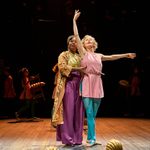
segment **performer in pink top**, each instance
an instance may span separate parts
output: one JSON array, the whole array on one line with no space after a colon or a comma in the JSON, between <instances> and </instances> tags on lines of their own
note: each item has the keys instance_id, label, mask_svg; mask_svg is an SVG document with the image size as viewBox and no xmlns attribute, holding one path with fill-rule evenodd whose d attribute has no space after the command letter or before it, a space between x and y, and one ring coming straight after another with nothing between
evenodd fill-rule
<instances>
[{"instance_id":1,"label":"performer in pink top","mask_svg":"<svg viewBox=\"0 0 150 150\"><path fill-rule=\"evenodd\" d=\"M88 128L87 140L87 144L90 146L94 144L95 144L96 140L95 125L95 118L99 107L101 102L101 98L105 97L104 96L103 86L101 77L102 73L102 61L110 61L119 59L124 58L129 58L133 59L137 56L136 55L135 53L115 54L111 55L104 55L99 53L95 53L95 51L98 47L98 43L96 42L95 38L89 35L85 35L83 39L82 40L80 39L76 22L80 15L80 14L79 10L76 10L74 15L73 22L73 27L74 35L76 38L78 51L81 57L81 67L85 67L83 79L81 85L81 92L84 105L86 112Z\"/></svg>"}]
</instances>

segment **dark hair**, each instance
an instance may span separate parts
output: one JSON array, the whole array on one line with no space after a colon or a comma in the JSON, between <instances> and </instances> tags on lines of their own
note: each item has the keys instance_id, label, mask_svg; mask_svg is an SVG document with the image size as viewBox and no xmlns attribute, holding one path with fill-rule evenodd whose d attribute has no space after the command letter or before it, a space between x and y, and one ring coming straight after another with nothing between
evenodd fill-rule
<instances>
[{"instance_id":1,"label":"dark hair","mask_svg":"<svg viewBox=\"0 0 150 150\"><path fill-rule=\"evenodd\" d=\"M25 68L23 68L19 71L20 73L29 72L27 68L23 67Z\"/></svg>"},{"instance_id":2,"label":"dark hair","mask_svg":"<svg viewBox=\"0 0 150 150\"><path fill-rule=\"evenodd\" d=\"M69 42L69 41L72 40L73 37L74 39L74 35L70 35L67 39L67 46Z\"/></svg>"}]
</instances>

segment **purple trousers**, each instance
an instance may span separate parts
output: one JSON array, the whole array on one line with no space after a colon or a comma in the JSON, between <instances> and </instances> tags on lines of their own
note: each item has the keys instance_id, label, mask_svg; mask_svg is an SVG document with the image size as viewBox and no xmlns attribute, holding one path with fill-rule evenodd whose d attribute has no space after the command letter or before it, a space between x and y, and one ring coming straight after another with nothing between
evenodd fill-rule
<instances>
[{"instance_id":1,"label":"purple trousers","mask_svg":"<svg viewBox=\"0 0 150 150\"><path fill-rule=\"evenodd\" d=\"M75 144L82 144L83 137L82 133L83 134L84 116L84 110L83 103L80 96L79 95L79 88L80 80L81 78L79 73L77 72L72 72L66 83L65 92L63 100L63 112L64 124L60 125L57 126L57 136L56 134L57 141L62 141L62 144L74 145Z\"/></svg>"}]
</instances>

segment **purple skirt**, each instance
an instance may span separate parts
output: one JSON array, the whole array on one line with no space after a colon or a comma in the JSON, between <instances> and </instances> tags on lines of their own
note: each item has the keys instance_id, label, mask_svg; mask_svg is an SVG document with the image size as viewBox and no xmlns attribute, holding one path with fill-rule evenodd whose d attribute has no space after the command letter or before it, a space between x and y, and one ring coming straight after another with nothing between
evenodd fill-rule
<instances>
[{"instance_id":1,"label":"purple skirt","mask_svg":"<svg viewBox=\"0 0 150 150\"><path fill-rule=\"evenodd\" d=\"M65 92L63 100L63 112L64 124L60 125L57 126L57 141L62 141L62 144L74 145L75 144L82 144L83 136L84 115L84 110L83 103L81 99L81 96L79 96L79 87L81 78L80 73L76 72L72 72L68 78L67 79L66 83Z\"/></svg>"}]
</instances>

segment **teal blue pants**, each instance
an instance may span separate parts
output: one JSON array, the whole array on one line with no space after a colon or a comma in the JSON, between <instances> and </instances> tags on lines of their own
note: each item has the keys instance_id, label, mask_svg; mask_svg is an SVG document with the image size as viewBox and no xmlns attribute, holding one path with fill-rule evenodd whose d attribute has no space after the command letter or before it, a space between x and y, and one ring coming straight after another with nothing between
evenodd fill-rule
<instances>
[{"instance_id":1,"label":"teal blue pants","mask_svg":"<svg viewBox=\"0 0 150 150\"><path fill-rule=\"evenodd\" d=\"M88 129L87 140L92 141L90 140L95 141L96 141L95 125L95 120L97 113L99 107L101 103L101 99L99 98L90 98L84 97L82 98L83 100L86 113L87 121Z\"/></svg>"}]
</instances>

